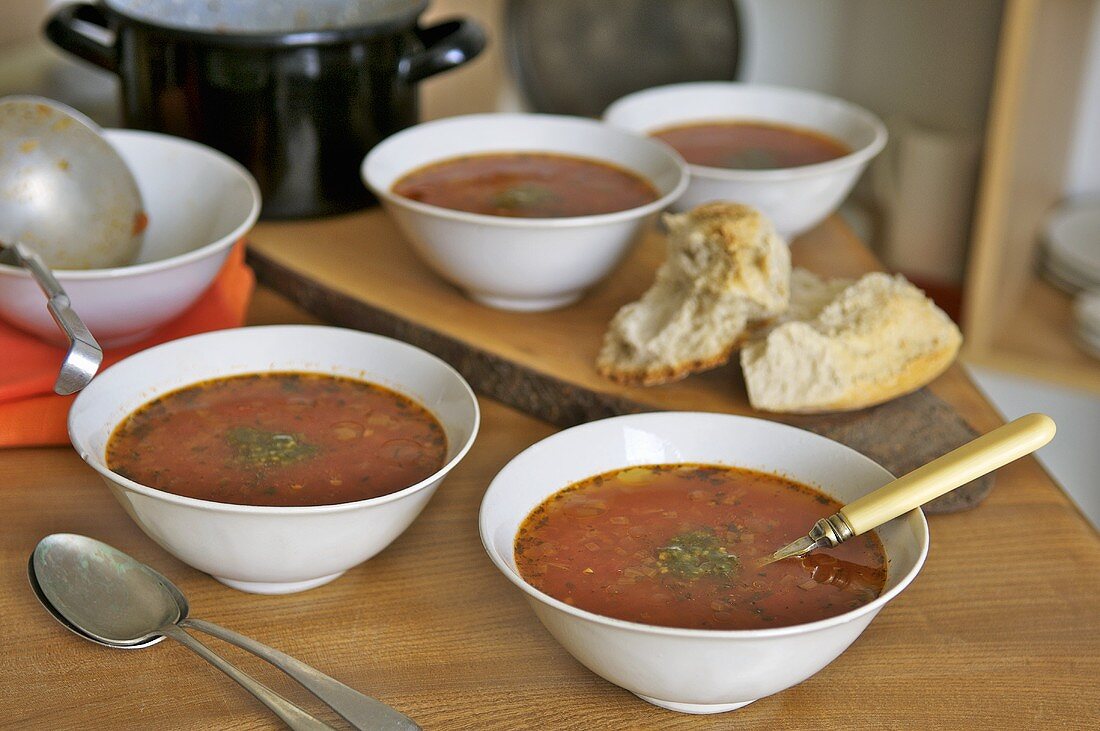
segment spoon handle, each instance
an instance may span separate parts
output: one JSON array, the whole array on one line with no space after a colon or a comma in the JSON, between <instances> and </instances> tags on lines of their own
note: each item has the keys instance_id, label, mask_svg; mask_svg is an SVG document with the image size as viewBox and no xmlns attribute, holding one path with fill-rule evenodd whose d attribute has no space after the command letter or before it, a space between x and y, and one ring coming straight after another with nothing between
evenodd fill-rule
<instances>
[{"instance_id":1,"label":"spoon handle","mask_svg":"<svg viewBox=\"0 0 1100 731\"><path fill-rule=\"evenodd\" d=\"M322 722L231 664L174 624L161 628L160 633L183 644L229 676L253 695L291 728L295 731L334 731L332 727Z\"/></svg>"},{"instance_id":2,"label":"spoon handle","mask_svg":"<svg viewBox=\"0 0 1100 731\"><path fill-rule=\"evenodd\" d=\"M375 731L417 731L421 728L410 718L381 702L363 694L293 657L250 638L206 621L186 617L179 625L203 632L248 651L277 667L317 696L357 729Z\"/></svg>"},{"instance_id":3,"label":"spoon handle","mask_svg":"<svg viewBox=\"0 0 1100 731\"><path fill-rule=\"evenodd\" d=\"M844 506L839 513L854 535L859 535L903 514L972 480L1031 453L1048 443L1054 436L1056 427L1052 419L1042 414L1029 414L991 431L859 499Z\"/></svg>"},{"instance_id":4,"label":"spoon handle","mask_svg":"<svg viewBox=\"0 0 1100 731\"><path fill-rule=\"evenodd\" d=\"M779 560L803 555L817 548L834 547L904 514L946 493L1039 449L1052 439L1056 430L1055 422L1046 415L1034 413L1017 419L973 440L929 463L846 505L837 512L817 521L809 533L758 561L758 565L764 566Z\"/></svg>"},{"instance_id":5,"label":"spoon handle","mask_svg":"<svg viewBox=\"0 0 1100 731\"><path fill-rule=\"evenodd\" d=\"M71 301L60 283L49 268L35 251L21 242L17 242L9 247L16 260L30 273L48 299L47 308L57 325L67 336L70 346L53 390L60 395L69 395L78 391L88 384L101 365L103 355L101 347L71 305Z\"/></svg>"}]
</instances>

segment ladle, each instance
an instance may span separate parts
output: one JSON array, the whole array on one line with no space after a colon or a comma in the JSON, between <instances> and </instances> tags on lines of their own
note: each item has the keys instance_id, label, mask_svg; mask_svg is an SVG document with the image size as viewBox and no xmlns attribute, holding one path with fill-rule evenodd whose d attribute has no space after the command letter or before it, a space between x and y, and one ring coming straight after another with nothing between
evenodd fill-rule
<instances>
[{"instance_id":1,"label":"ladle","mask_svg":"<svg viewBox=\"0 0 1100 731\"><path fill-rule=\"evenodd\" d=\"M128 166L91 120L69 107L48 99L30 96L11 96L0 99L0 263L27 269L48 298L48 309L70 344L53 390L65 396L82 389L96 373L102 361L102 349L77 314L51 269L85 269L130 265L140 251L146 219L140 192Z\"/></svg>"},{"instance_id":2,"label":"ladle","mask_svg":"<svg viewBox=\"0 0 1100 731\"><path fill-rule=\"evenodd\" d=\"M7 96L0 99L0 239L10 244L18 241L34 249L48 266L56 270L95 269L125 266L134 262L143 241L146 219L141 195L130 169L93 121L70 107L39 96Z\"/></svg>"},{"instance_id":3,"label":"ladle","mask_svg":"<svg viewBox=\"0 0 1100 731\"><path fill-rule=\"evenodd\" d=\"M92 538L69 534L53 534L41 540L32 555L28 568L32 588L47 610L68 629L87 639L111 647L130 649L151 646L166 636L181 642L238 682L294 729L314 730L331 728L227 662L181 628L188 627L210 634L255 654L290 675L358 729L385 731L412 731L420 728L413 720L382 703L355 690L288 655L249 638L207 622L187 618L189 604L180 590L164 576L124 553Z\"/></svg>"},{"instance_id":4,"label":"ladle","mask_svg":"<svg viewBox=\"0 0 1100 731\"><path fill-rule=\"evenodd\" d=\"M803 555L819 548L836 546L904 514L950 491L1035 451L1048 443L1055 435L1056 425L1048 416L1036 413L1024 416L989 432L919 468L848 504L831 516L818 520L808 534L779 549L772 555L759 560L758 565L762 566L784 559Z\"/></svg>"}]
</instances>

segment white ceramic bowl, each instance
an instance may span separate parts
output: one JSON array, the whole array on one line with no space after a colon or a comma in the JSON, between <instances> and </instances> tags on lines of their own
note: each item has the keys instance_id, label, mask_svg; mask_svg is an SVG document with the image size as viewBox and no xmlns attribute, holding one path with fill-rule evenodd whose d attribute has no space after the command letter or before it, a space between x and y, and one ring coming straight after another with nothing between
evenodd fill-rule
<instances>
[{"instance_id":1,"label":"white ceramic bowl","mask_svg":"<svg viewBox=\"0 0 1100 731\"><path fill-rule=\"evenodd\" d=\"M413 346L380 336L338 328L307 326L275 326L224 330L180 339L140 352L107 369L82 391L69 413L70 440L83 459L99 473L116 498L147 535L179 559L234 588L255 593L290 593L325 584L384 549L413 522L445 477L469 451L479 427L477 399L461 376L443 361ZM318 372L365 379L410 396L431 411L443 426L448 442L447 462L439 471L413 486L381 497L334 505L298 507L243 506L184 497L147 487L108 470L105 460L106 445L116 426L134 410L162 394L206 379L271 370Z\"/></svg>"},{"instance_id":2,"label":"white ceramic bowl","mask_svg":"<svg viewBox=\"0 0 1100 731\"><path fill-rule=\"evenodd\" d=\"M254 179L242 166L227 156L208 147L171 136L143 131L109 130L104 135L124 159L136 179L149 220L140 256L134 265L106 269L54 271L78 314L102 345L109 347L135 342L186 311L212 283L234 244L252 228L260 212L260 192ZM0 317L47 341L62 344L66 341L47 311L45 297L24 269L0 264Z\"/></svg>"},{"instance_id":3,"label":"white ceramic bowl","mask_svg":"<svg viewBox=\"0 0 1100 731\"><path fill-rule=\"evenodd\" d=\"M885 125L873 114L853 104L818 93L789 88L729 82L700 82L663 86L631 94L613 103L603 115L607 123L646 135L669 126L735 119L785 124L814 130L831 136L846 144L853 151L844 157L812 165L772 170L735 170L689 164L691 182L675 207L682 211L710 201L723 200L753 205L763 211L773 222L781 235L790 237L809 230L837 209L870 161L883 149L887 136Z\"/></svg>"},{"instance_id":4,"label":"white ceramic bowl","mask_svg":"<svg viewBox=\"0 0 1100 731\"><path fill-rule=\"evenodd\" d=\"M531 311L560 308L579 299L585 290L608 274L620 261L639 232L663 209L681 194L688 181L683 160L665 145L591 120L561 116L530 114L488 114L455 117L421 124L391 136L371 150L362 164L362 179L380 199L421 258L442 277L462 288L475 300L497 308ZM390 191L394 183L407 173L425 165L461 155L522 151L566 154L603 160L633 171L648 179L658 190L660 199L642 206L614 213L564 218L513 218L456 211L407 199Z\"/></svg>"},{"instance_id":5,"label":"white ceramic bowl","mask_svg":"<svg viewBox=\"0 0 1100 731\"><path fill-rule=\"evenodd\" d=\"M841 615L816 622L772 629L725 631L660 627L613 619L570 606L535 589L520 577L514 561L514 537L526 515L547 497L570 484L599 473L633 465L682 462L724 464L774 472L817 487L846 503L892 480L887 471L859 453L824 437L774 422L732 415L670 412L616 417L562 431L532 446L509 462L492 482L481 502L480 531L487 553L503 574L526 594L531 607L550 633L576 658L595 673L661 707L689 713L713 713L732 710L803 681L840 655L861 633L887 602L897 596L916 576L927 554L928 532L924 516L918 509L878 529L889 559L885 592L872 602Z\"/></svg>"}]
</instances>

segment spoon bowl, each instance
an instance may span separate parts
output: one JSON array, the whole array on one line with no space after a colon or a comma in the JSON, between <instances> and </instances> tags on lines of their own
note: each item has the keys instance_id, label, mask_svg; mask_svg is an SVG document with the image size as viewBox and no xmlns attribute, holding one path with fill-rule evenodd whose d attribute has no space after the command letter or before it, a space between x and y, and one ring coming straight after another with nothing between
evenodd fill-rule
<instances>
[{"instance_id":1,"label":"spoon bowl","mask_svg":"<svg viewBox=\"0 0 1100 731\"><path fill-rule=\"evenodd\" d=\"M67 624L80 629L80 633L108 646L148 646L154 639L163 637L162 628L182 618L179 604L169 588L170 582L154 570L108 545L79 536L68 534L57 534L46 537L38 544L31 558L31 573L38 583L38 589L56 614L65 618Z\"/></svg>"},{"instance_id":2,"label":"spoon bowl","mask_svg":"<svg viewBox=\"0 0 1100 731\"><path fill-rule=\"evenodd\" d=\"M43 98L30 96L11 96L0 99L0 239L8 242L21 241L35 249L51 269L97 269L131 264L141 249L145 224L144 206L135 179L119 154L104 138L97 124L68 106Z\"/></svg>"},{"instance_id":3,"label":"spoon bowl","mask_svg":"<svg viewBox=\"0 0 1100 731\"><path fill-rule=\"evenodd\" d=\"M163 635L151 637L144 641L130 644L123 644L109 643L88 634L71 622L55 608L43 591L34 570L34 554L28 561L28 577L30 585L38 600L57 622L77 636L102 646L120 649L139 649L155 645L164 639Z\"/></svg>"}]
</instances>

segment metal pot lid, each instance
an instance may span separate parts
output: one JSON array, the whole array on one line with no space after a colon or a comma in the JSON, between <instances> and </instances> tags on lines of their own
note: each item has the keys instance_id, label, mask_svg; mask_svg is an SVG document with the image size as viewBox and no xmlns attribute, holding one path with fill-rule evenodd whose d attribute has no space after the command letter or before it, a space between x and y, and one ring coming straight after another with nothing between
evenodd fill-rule
<instances>
[{"instance_id":1,"label":"metal pot lid","mask_svg":"<svg viewBox=\"0 0 1100 731\"><path fill-rule=\"evenodd\" d=\"M599 116L610 103L632 92L660 85L690 81L735 80L739 65L741 29L735 0L552 0L509 0L506 9L505 45L509 64L523 94L537 112Z\"/></svg>"},{"instance_id":2,"label":"metal pot lid","mask_svg":"<svg viewBox=\"0 0 1100 731\"><path fill-rule=\"evenodd\" d=\"M195 33L214 34L230 38L235 35L258 35L326 33L391 24L420 14L428 0L104 0L107 7L116 13L148 25Z\"/></svg>"}]
</instances>

